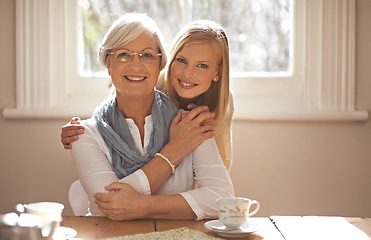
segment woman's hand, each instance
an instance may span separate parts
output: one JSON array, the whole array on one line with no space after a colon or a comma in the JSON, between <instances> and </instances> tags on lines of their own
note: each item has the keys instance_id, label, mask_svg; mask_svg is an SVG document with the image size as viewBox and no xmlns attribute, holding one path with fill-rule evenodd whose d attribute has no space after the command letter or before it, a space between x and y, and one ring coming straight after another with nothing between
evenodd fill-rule
<instances>
[{"instance_id":1,"label":"woman's hand","mask_svg":"<svg viewBox=\"0 0 371 240\"><path fill-rule=\"evenodd\" d=\"M79 134L83 134L84 132L85 127L81 125L81 120L79 117L75 117L71 119L69 123L68 123L62 127L62 132L60 136L61 136L61 141L65 149L71 149L72 147L71 143L78 140L79 137L78 136Z\"/></svg>"},{"instance_id":2,"label":"woman's hand","mask_svg":"<svg viewBox=\"0 0 371 240\"><path fill-rule=\"evenodd\" d=\"M145 195L141 194L128 184L115 182L105 187L106 191L113 191L113 193L98 193L94 194L95 202L103 213L111 220L128 220L144 218L178 219L194 219L197 217L188 203L180 194L168 195Z\"/></svg>"},{"instance_id":3,"label":"woman's hand","mask_svg":"<svg viewBox=\"0 0 371 240\"><path fill-rule=\"evenodd\" d=\"M214 126L214 115L210 115L210 117L206 119L205 120L205 121L200 124L209 124L213 126ZM192 103L191 103L186 107L190 110L197 108L203 107L201 106L197 106L196 104Z\"/></svg>"},{"instance_id":4,"label":"woman's hand","mask_svg":"<svg viewBox=\"0 0 371 240\"><path fill-rule=\"evenodd\" d=\"M146 210L146 203L145 199L147 196L141 194L128 184L115 182L105 187L106 191L111 191L114 193L98 193L94 194L95 202L100 210L111 220L130 220L140 218L144 218Z\"/></svg>"},{"instance_id":5,"label":"woman's hand","mask_svg":"<svg viewBox=\"0 0 371 240\"><path fill-rule=\"evenodd\" d=\"M209 111L208 107L204 106L200 106L194 108L190 111L184 114L179 110L178 114L174 117L172 124L170 127L169 140L169 144L165 148L167 153L163 154L176 162L172 163L176 164L180 163L175 161L177 160L179 161L182 159L189 153L198 147L203 141L207 139L215 136L215 129L212 123L213 123L214 114ZM177 157L174 156L174 153L177 153ZM161 152L165 151L164 148ZM172 155L173 157L169 156Z\"/></svg>"}]
</instances>

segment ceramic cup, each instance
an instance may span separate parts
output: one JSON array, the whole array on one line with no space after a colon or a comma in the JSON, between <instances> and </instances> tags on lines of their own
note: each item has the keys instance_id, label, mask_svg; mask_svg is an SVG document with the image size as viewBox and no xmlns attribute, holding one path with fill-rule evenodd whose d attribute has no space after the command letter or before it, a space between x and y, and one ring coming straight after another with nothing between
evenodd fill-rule
<instances>
[{"instance_id":1,"label":"ceramic cup","mask_svg":"<svg viewBox=\"0 0 371 240\"><path fill-rule=\"evenodd\" d=\"M43 231L45 230L47 233L44 234L48 234L48 233L52 227L54 222L57 222L57 226L58 226L62 219L62 212L64 208L64 205L60 203L52 202L38 202L36 203L25 204L24 206L25 208L27 213L38 215L41 218Z\"/></svg>"},{"instance_id":2,"label":"ceramic cup","mask_svg":"<svg viewBox=\"0 0 371 240\"><path fill-rule=\"evenodd\" d=\"M227 197L225 198L220 198L216 201L218 206L219 216L219 221L225 225L227 229L236 229L242 226L246 222L248 218L257 213L260 207L258 201L254 200L251 200L247 198L235 197ZM254 211L250 212L250 208L252 205L256 205Z\"/></svg>"}]
</instances>

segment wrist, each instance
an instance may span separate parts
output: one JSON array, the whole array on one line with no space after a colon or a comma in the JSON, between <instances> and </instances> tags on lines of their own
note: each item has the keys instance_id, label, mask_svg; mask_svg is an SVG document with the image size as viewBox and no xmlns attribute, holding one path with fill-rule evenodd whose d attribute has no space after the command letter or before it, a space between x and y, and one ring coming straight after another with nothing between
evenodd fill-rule
<instances>
[{"instance_id":1,"label":"wrist","mask_svg":"<svg viewBox=\"0 0 371 240\"><path fill-rule=\"evenodd\" d=\"M180 149L174 146L170 143L168 143L168 144L164 146L164 148L159 152L168 159L173 165L177 166L185 156L185 155L181 153Z\"/></svg>"},{"instance_id":2,"label":"wrist","mask_svg":"<svg viewBox=\"0 0 371 240\"><path fill-rule=\"evenodd\" d=\"M145 195L144 194L143 199L144 200L141 207L140 208L142 212L143 213L142 218L151 218L152 214L153 208L154 207L152 203L152 195Z\"/></svg>"},{"instance_id":3,"label":"wrist","mask_svg":"<svg viewBox=\"0 0 371 240\"><path fill-rule=\"evenodd\" d=\"M166 157L160 153L156 153L155 157L156 156L157 156L161 158L165 161L167 162L170 167L172 171L173 174L175 170L175 165Z\"/></svg>"}]
</instances>

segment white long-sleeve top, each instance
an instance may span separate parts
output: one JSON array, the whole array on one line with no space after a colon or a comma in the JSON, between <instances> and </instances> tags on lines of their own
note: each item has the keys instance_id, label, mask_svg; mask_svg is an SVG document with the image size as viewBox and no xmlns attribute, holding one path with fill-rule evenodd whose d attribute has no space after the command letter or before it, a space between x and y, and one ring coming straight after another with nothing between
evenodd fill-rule
<instances>
[{"instance_id":1,"label":"white long-sleeve top","mask_svg":"<svg viewBox=\"0 0 371 240\"><path fill-rule=\"evenodd\" d=\"M206 218L216 218L218 215L216 199L223 197L234 196L233 186L228 171L221 160L215 140L212 138L205 141L192 152L187 155L180 163L164 184L157 194L161 195L180 194L185 199L196 215L198 220ZM128 176L121 179L118 179L111 166L111 156L107 146L98 128L94 117L81 122L85 127L85 131L73 145L71 152L76 166L79 179L84 189L88 196L90 204L90 213L93 215L104 216L95 203L93 195L99 192L108 192L103 188L113 182L128 183L141 194L151 195L149 182L145 173L140 169ZM153 130L152 115L146 117L144 142L142 146L139 130L132 119L126 119L138 151L143 155L147 155L147 148L150 136ZM198 185L198 189L193 189L194 183L194 178Z\"/></svg>"}]
</instances>

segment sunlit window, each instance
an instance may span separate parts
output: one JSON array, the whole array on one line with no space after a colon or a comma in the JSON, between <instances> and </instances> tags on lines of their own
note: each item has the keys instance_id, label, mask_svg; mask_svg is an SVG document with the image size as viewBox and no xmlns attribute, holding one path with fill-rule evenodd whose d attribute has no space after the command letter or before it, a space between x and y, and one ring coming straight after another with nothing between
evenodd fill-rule
<instances>
[{"instance_id":1,"label":"sunlit window","mask_svg":"<svg viewBox=\"0 0 371 240\"><path fill-rule=\"evenodd\" d=\"M112 23L116 19L124 12L145 12L156 21L164 35L169 50L171 41L176 34L185 23L200 19L207 19L216 21L224 27L229 37L231 56L231 72L263 74L285 73L290 74L293 60L292 45L292 39L293 23L292 19L293 11L292 0L279 0L275 1L265 0L232 0L228 1L222 0L180 0L176 1L160 0L111 0L107 1L95 0L79 0L80 24L80 50L79 54L80 62L79 71L82 76L99 75L103 70L97 62L96 57L99 42Z\"/></svg>"},{"instance_id":2,"label":"sunlit window","mask_svg":"<svg viewBox=\"0 0 371 240\"><path fill-rule=\"evenodd\" d=\"M355 31L356 21L355 0L330 1L308 0L65 0L61 1L29 0L17 0L16 9L16 106L4 109L3 114L6 118L51 118L78 116L86 118L91 116L95 108L109 93L110 76L97 64L96 55L99 42L113 21L126 12L145 12L155 20L163 31L169 48L172 39L182 26L189 22L200 18L213 20L224 26L230 39L231 59L231 87L234 97L235 109L234 120L297 120L301 121L320 120L364 120L368 118L368 111L356 110L355 61Z\"/></svg>"}]
</instances>

